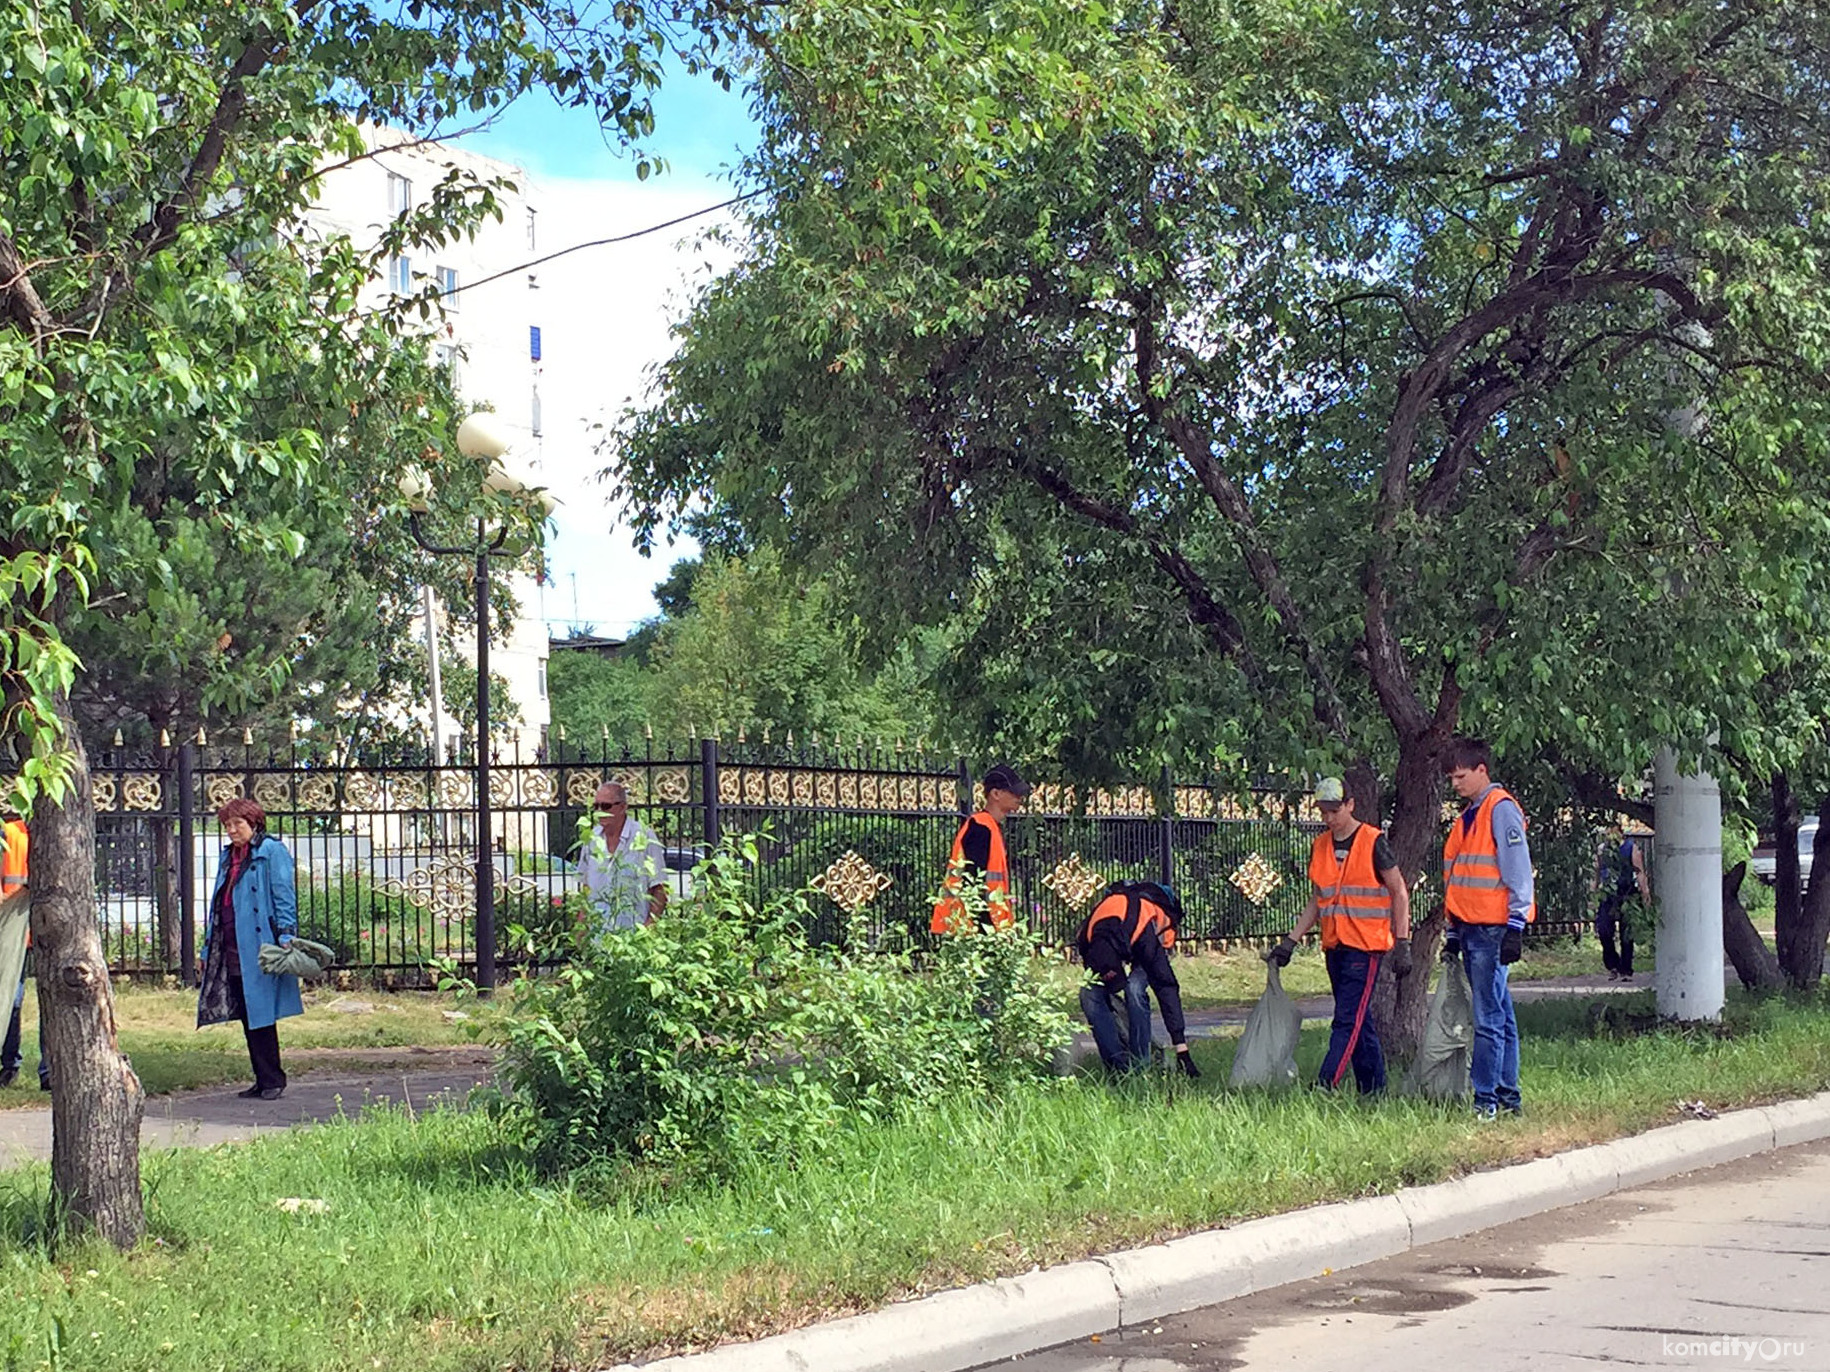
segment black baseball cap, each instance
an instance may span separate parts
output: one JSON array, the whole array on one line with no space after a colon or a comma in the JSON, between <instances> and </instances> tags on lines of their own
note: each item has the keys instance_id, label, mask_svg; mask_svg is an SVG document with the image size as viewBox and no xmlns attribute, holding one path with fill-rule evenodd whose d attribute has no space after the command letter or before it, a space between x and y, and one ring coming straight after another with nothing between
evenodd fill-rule
<instances>
[{"instance_id":1,"label":"black baseball cap","mask_svg":"<svg viewBox=\"0 0 1830 1372\"><path fill-rule=\"evenodd\" d=\"M1028 796L1032 789L1031 784L1021 778L1014 768L1006 764L999 764L990 768L985 775L982 783L984 791L988 793L994 789L1006 791L1021 799Z\"/></svg>"}]
</instances>

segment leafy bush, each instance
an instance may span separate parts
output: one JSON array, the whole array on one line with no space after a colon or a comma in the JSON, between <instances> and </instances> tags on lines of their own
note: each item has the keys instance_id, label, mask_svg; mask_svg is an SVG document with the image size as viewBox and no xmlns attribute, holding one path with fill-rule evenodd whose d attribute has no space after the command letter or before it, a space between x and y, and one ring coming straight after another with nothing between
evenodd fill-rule
<instances>
[{"instance_id":1,"label":"leafy bush","mask_svg":"<svg viewBox=\"0 0 1830 1372\"><path fill-rule=\"evenodd\" d=\"M647 927L572 941L568 961L518 983L505 1025L504 1071L510 1096L546 1166L566 1170L609 1159L652 1158L722 1171L748 1157L787 1159L815 1147L842 1122L885 1119L914 1102L990 1096L1015 1079L1043 1076L1070 1027L1032 971L1032 939L1019 929L943 940L918 970L909 952L876 949L861 925L839 944L816 944L804 891L754 901L757 843L747 838L725 844L701 869L694 895ZM557 949L536 949L537 960L558 962Z\"/></svg>"}]
</instances>

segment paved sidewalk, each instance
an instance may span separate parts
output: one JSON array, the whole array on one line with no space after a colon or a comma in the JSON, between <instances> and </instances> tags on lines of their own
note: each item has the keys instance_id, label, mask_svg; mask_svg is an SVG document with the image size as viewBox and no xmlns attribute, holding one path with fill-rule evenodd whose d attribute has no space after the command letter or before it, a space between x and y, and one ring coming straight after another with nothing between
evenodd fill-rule
<instances>
[{"instance_id":1,"label":"paved sidewalk","mask_svg":"<svg viewBox=\"0 0 1830 1372\"><path fill-rule=\"evenodd\" d=\"M279 1102L239 1099L236 1086L201 1089L148 1098L141 1136L143 1148L205 1146L249 1140L263 1133L354 1115L375 1105L394 1104L415 1109L461 1101L473 1087L490 1080L492 1065L485 1054L470 1064L419 1071L383 1073L296 1073ZM49 1158L51 1148L51 1113L48 1106L0 1111L0 1169Z\"/></svg>"}]
</instances>

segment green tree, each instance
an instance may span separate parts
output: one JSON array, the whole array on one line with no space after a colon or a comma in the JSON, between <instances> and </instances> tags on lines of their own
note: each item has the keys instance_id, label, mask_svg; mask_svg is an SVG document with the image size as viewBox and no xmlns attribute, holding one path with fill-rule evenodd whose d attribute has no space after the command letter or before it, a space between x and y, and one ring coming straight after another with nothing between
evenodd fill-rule
<instances>
[{"instance_id":1,"label":"green tree","mask_svg":"<svg viewBox=\"0 0 1830 1372\"><path fill-rule=\"evenodd\" d=\"M1277 4L857 6L797 5L772 36L746 259L708 290L682 329L661 402L627 426L623 479L654 522L711 498L756 539L840 575L885 634L944 620L955 627L952 694L1002 735L1052 748L1066 769L1189 757L1230 770L1347 766L1393 778L1390 830L1404 870L1426 874L1439 836L1438 757L1458 728L1485 732L1520 767L1544 754L1600 776L1636 775L1661 739L1712 765L1762 767L1795 748L1761 695L1769 676L1822 643L1826 344L1824 75L1830 32L1810 2L1727 9L1702 3L1293 6ZM1402 1030L1421 1024L1423 977L1403 987Z\"/></svg>"},{"instance_id":2,"label":"green tree","mask_svg":"<svg viewBox=\"0 0 1830 1372\"><path fill-rule=\"evenodd\" d=\"M410 16L356 1L157 6L125 0L60 8L17 4L0 11L0 49L8 58L0 146L8 194L0 224L0 441L8 477L0 523L0 668L6 694L5 742L17 760L15 799L33 809L33 922L43 1019L53 1061L53 1177L63 1215L123 1246L143 1231L138 1175L139 1084L114 1042L110 991L93 918L93 824L86 758L70 703L80 664L63 636L89 597L107 513L138 505L149 477L242 546L298 554L301 532L282 493L324 490L327 450L351 435L340 421L269 408L290 367L316 349L328 376L361 377L368 349L357 298L381 256L442 241L494 210L494 187L456 173L420 207L388 227L375 258L356 253L346 239L308 247L300 222L323 163L366 156L354 127L363 120L435 132L537 87L596 109L645 174L652 164L639 146L653 126L647 96L672 48L703 69L723 36L744 24L744 6L686 0L579 13L563 2L415 5ZM430 445L425 460L458 463Z\"/></svg>"},{"instance_id":3,"label":"green tree","mask_svg":"<svg viewBox=\"0 0 1830 1372\"><path fill-rule=\"evenodd\" d=\"M548 665L549 700L554 724L563 729L572 747L595 748L603 738L626 741L638 738L654 718L651 707L652 673L633 656L606 657L589 651L568 650L552 653Z\"/></svg>"}]
</instances>

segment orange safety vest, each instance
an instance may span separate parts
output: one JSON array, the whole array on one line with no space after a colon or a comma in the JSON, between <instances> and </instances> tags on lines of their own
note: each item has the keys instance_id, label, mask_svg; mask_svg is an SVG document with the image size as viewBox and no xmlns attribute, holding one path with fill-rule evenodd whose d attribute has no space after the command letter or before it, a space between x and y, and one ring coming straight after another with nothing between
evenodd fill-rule
<instances>
[{"instance_id":1,"label":"orange safety vest","mask_svg":"<svg viewBox=\"0 0 1830 1372\"><path fill-rule=\"evenodd\" d=\"M1315 838L1308 874L1318 893L1323 949L1330 949L1342 944L1371 953L1384 953L1394 946L1392 893L1378 879L1373 856L1380 830L1363 822L1352 836L1346 862L1336 861L1333 832L1325 830Z\"/></svg>"},{"instance_id":2,"label":"orange safety vest","mask_svg":"<svg viewBox=\"0 0 1830 1372\"><path fill-rule=\"evenodd\" d=\"M989 923L996 927L1007 927L1015 922L1009 899L1009 878L1007 852L999 823L989 810L977 812L961 826L953 843L941 898L934 904L930 928L933 933L968 932L965 902L956 894L962 883L962 872L966 861L963 850L964 838L972 822L976 821L988 827L991 837L988 868L981 874L987 893Z\"/></svg>"},{"instance_id":3,"label":"orange safety vest","mask_svg":"<svg viewBox=\"0 0 1830 1372\"><path fill-rule=\"evenodd\" d=\"M28 873L29 837L26 825L20 820L6 820L4 826L4 852L0 859L0 896L11 895L27 883Z\"/></svg>"},{"instance_id":4,"label":"orange safety vest","mask_svg":"<svg viewBox=\"0 0 1830 1372\"><path fill-rule=\"evenodd\" d=\"M1083 949L1090 945L1095 927L1105 919L1120 919L1122 940L1127 948L1134 948L1140 939L1154 933L1165 948L1173 948L1176 935L1175 926L1168 913L1155 903L1133 891L1114 891L1097 904L1076 937L1076 944Z\"/></svg>"},{"instance_id":5,"label":"orange safety vest","mask_svg":"<svg viewBox=\"0 0 1830 1372\"><path fill-rule=\"evenodd\" d=\"M1443 853L1443 876L1446 913L1468 924L1501 925L1508 923L1508 892L1501 877L1498 852L1492 821L1492 810L1502 799L1514 799L1502 787L1494 786L1482 800L1472 826L1465 826L1460 815L1451 822ZM1528 922L1536 919L1535 901L1527 916Z\"/></svg>"}]
</instances>

